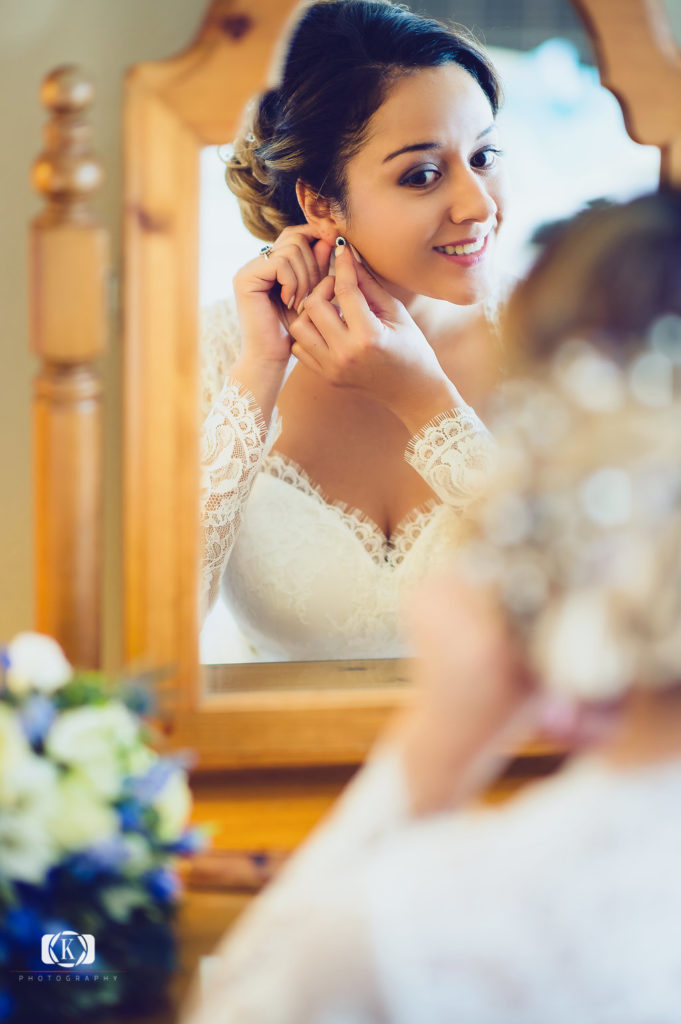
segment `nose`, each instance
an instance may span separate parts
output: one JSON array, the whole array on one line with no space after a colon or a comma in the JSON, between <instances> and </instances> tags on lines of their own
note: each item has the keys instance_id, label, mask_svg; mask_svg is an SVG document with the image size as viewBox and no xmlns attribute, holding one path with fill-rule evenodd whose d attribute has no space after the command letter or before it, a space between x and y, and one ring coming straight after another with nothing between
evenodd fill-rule
<instances>
[{"instance_id":1,"label":"nose","mask_svg":"<svg viewBox=\"0 0 681 1024\"><path fill-rule=\"evenodd\" d=\"M497 205L493 197L489 192L484 178L471 167L466 164L461 166L453 176L449 197L449 217L454 224L461 224L467 222L483 223L494 219L497 212Z\"/></svg>"}]
</instances>

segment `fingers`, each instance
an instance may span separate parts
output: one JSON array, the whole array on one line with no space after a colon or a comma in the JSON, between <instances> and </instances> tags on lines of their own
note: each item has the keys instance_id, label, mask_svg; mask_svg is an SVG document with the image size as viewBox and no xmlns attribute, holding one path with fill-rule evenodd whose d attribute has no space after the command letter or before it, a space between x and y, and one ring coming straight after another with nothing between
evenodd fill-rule
<instances>
[{"instance_id":1,"label":"fingers","mask_svg":"<svg viewBox=\"0 0 681 1024\"><path fill-rule=\"evenodd\" d=\"M358 266L348 245L336 246L335 277L335 295L346 322L351 328L366 320L371 311L367 302L358 285L357 270Z\"/></svg>"},{"instance_id":2,"label":"fingers","mask_svg":"<svg viewBox=\"0 0 681 1024\"><path fill-rule=\"evenodd\" d=\"M342 312L332 301L336 294L336 282L334 277L326 277L305 301L304 312L309 321L323 338L327 347L342 344L347 334L348 328L344 320Z\"/></svg>"},{"instance_id":3,"label":"fingers","mask_svg":"<svg viewBox=\"0 0 681 1024\"><path fill-rule=\"evenodd\" d=\"M315 229L306 224L284 229L272 247L268 260L271 270L276 276L276 280L281 286L281 301L287 309L298 309L304 299L316 286L323 276L319 266L329 259L324 250L325 242L317 257L314 251L320 243Z\"/></svg>"},{"instance_id":4,"label":"fingers","mask_svg":"<svg viewBox=\"0 0 681 1024\"><path fill-rule=\"evenodd\" d=\"M312 250L319 269L319 279L321 280L329 274L330 262L330 258L334 248L331 244L322 239L319 239Z\"/></svg>"},{"instance_id":5,"label":"fingers","mask_svg":"<svg viewBox=\"0 0 681 1024\"><path fill-rule=\"evenodd\" d=\"M291 347L291 352L300 363L318 375L323 375L322 366L309 350L302 343L295 341Z\"/></svg>"},{"instance_id":6,"label":"fingers","mask_svg":"<svg viewBox=\"0 0 681 1024\"><path fill-rule=\"evenodd\" d=\"M290 244L280 250L273 250L270 261L276 269L277 280L281 286L281 300L287 309L298 309L304 298L318 284L318 270L316 262L308 246L307 258L300 245Z\"/></svg>"},{"instance_id":7,"label":"fingers","mask_svg":"<svg viewBox=\"0 0 681 1024\"><path fill-rule=\"evenodd\" d=\"M294 340L292 352L302 363L317 372L322 372L328 359L329 349L324 333L318 328L319 312L325 307L329 307L336 326L341 324L338 314L330 303L334 290L334 279L327 277L318 285L307 299L303 311L290 326L290 333Z\"/></svg>"},{"instance_id":8,"label":"fingers","mask_svg":"<svg viewBox=\"0 0 681 1024\"><path fill-rule=\"evenodd\" d=\"M358 286L364 297L372 313L382 320L395 319L399 304L397 300L387 292L362 264L356 262L355 267Z\"/></svg>"}]
</instances>

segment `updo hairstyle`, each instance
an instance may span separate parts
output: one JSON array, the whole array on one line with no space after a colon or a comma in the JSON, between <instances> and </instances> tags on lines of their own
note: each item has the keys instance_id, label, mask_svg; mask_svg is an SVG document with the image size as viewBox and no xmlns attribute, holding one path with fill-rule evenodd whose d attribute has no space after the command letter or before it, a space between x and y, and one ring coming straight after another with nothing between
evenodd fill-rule
<instances>
[{"instance_id":1,"label":"updo hairstyle","mask_svg":"<svg viewBox=\"0 0 681 1024\"><path fill-rule=\"evenodd\" d=\"M293 29L283 63L279 87L267 90L254 100L226 171L227 185L238 199L244 224L256 237L272 242L286 226L306 223L295 192L299 179L347 215L345 168L348 160L360 149L366 138L370 119L385 99L390 88L399 77L411 71L454 63L466 69L482 88L496 116L502 93L494 68L480 46L462 29L451 29L382 0L318 0L307 7Z\"/></svg>"}]
</instances>

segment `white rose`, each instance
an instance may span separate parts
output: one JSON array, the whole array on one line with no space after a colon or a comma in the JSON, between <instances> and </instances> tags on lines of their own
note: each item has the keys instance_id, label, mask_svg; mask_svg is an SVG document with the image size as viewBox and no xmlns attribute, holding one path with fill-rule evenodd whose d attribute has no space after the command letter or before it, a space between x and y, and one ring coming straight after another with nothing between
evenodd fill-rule
<instances>
[{"instance_id":1,"label":"white rose","mask_svg":"<svg viewBox=\"0 0 681 1024\"><path fill-rule=\"evenodd\" d=\"M621 695L630 686L635 674L635 666L625 641L613 620L608 593L594 589L570 593L540 618L532 643L533 659L539 674L553 691L587 700L607 700Z\"/></svg>"},{"instance_id":2,"label":"white rose","mask_svg":"<svg viewBox=\"0 0 681 1024\"><path fill-rule=\"evenodd\" d=\"M24 632L19 634L12 640L7 649L9 665L6 674L6 682L10 691L18 695L34 690L49 694L61 687L71 678L73 671L58 643L50 637L35 632Z\"/></svg>"},{"instance_id":3,"label":"white rose","mask_svg":"<svg viewBox=\"0 0 681 1024\"><path fill-rule=\"evenodd\" d=\"M133 714L122 704L110 703L104 705L88 706L65 711L53 723L46 736L45 747L51 757L65 764L86 764L94 759L102 758L106 751L125 751L138 741L139 723Z\"/></svg>"},{"instance_id":4,"label":"white rose","mask_svg":"<svg viewBox=\"0 0 681 1024\"><path fill-rule=\"evenodd\" d=\"M139 741L139 723L133 714L122 704L111 703L99 706L88 706L65 711L54 721L45 738L45 748L49 756L60 763L79 769L82 775L87 776L92 786L101 796L112 799L118 795L126 767L124 757Z\"/></svg>"},{"instance_id":5,"label":"white rose","mask_svg":"<svg viewBox=\"0 0 681 1024\"><path fill-rule=\"evenodd\" d=\"M17 779L21 777L22 770L25 762L30 755L31 751L16 714L5 704L0 703L0 802L3 801L5 793L12 790Z\"/></svg>"},{"instance_id":6,"label":"white rose","mask_svg":"<svg viewBox=\"0 0 681 1024\"><path fill-rule=\"evenodd\" d=\"M51 836L63 851L76 851L110 838L119 832L119 823L117 814L101 797L85 775L77 770L71 770L62 774L58 779L56 797L50 823Z\"/></svg>"},{"instance_id":7,"label":"white rose","mask_svg":"<svg viewBox=\"0 0 681 1024\"><path fill-rule=\"evenodd\" d=\"M159 816L158 830L159 838L164 842L172 842L178 839L185 827L191 811L192 801L191 793L184 775L180 770L168 778L152 803Z\"/></svg>"},{"instance_id":8,"label":"white rose","mask_svg":"<svg viewBox=\"0 0 681 1024\"><path fill-rule=\"evenodd\" d=\"M0 703L0 807L10 807L14 802L31 801L37 798L53 784L56 774L54 766L33 752L27 741L17 716L7 705Z\"/></svg>"},{"instance_id":9,"label":"white rose","mask_svg":"<svg viewBox=\"0 0 681 1024\"><path fill-rule=\"evenodd\" d=\"M20 813L0 815L0 876L33 884L41 884L48 870L57 859L57 850L49 832L48 823L45 815L41 813L33 813L32 808L22 808Z\"/></svg>"},{"instance_id":10,"label":"white rose","mask_svg":"<svg viewBox=\"0 0 681 1024\"><path fill-rule=\"evenodd\" d=\"M32 883L41 883L49 866L56 860L56 851L49 832L49 821L55 801L57 772L53 765L33 753L24 736L16 716L6 705L0 704L0 875Z\"/></svg>"}]
</instances>

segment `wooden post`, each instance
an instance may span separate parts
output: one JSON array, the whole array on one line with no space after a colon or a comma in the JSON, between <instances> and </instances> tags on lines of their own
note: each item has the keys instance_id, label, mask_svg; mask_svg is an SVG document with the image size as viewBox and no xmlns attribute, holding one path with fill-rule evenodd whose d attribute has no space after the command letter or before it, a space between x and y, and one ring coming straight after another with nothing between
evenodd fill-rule
<instances>
[{"instance_id":1,"label":"wooden post","mask_svg":"<svg viewBox=\"0 0 681 1024\"><path fill-rule=\"evenodd\" d=\"M612 92L620 103L628 133L638 143L658 146L661 150L661 184L681 186L681 51L674 37L663 0L571 0L584 23L595 49L602 84Z\"/></svg>"},{"instance_id":2,"label":"wooden post","mask_svg":"<svg viewBox=\"0 0 681 1024\"><path fill-rule=\"evenodd\" d=\"M101 186L101 167L91 148L91 129L86 117L93 98L93 87L76 67L66 66L53 70L42 82L41 101L50 114L44 133L45 147L32 168L33 185L46 199L46 208L31 222L29 290L31 348L43 362L35 379L33 400L36 629L57 639L74 665L97 668L100 659L102 527L102 429L101 382L94 361L105 348L108 237L89 208L89 197Z\"/></svg>"}]
</instances>

